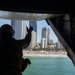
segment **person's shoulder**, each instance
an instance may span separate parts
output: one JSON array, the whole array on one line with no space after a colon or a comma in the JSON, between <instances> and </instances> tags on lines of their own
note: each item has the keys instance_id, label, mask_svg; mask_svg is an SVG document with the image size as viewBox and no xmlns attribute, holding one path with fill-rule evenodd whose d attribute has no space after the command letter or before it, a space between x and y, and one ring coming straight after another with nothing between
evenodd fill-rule
<instances>
[{"instance_id":1,"label":"person's shoulder","mask_svg":"<svg viewBox=\"0 0 75 75\"><path fill-rule=\"evenodd\" d=\"M18 41L14 38L13 38L10 40L16 41Z\"/></svg>"}]
</instances>

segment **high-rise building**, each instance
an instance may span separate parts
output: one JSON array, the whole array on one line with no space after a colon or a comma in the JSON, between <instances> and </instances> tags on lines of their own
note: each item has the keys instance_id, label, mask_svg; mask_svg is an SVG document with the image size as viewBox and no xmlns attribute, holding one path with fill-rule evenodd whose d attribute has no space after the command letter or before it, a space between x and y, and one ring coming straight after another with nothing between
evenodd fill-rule
<instances>
[{"instance_id":1,"label":"high-rise building","mask_svg":"<svg viewBox=\"0 0 75 75\"><path fill-rule=\"evenodd\" d=\"M59 49L64 49L64 48L59 40L58 41L57 43L56 41L56 48Z\"/></svg>"},{"instance_id":2,"label":"high-rise building","mask_svg":"<svg viewBox=\"0 0 75 75\"><path fill-rule=\"evenodd\" d=\"M29 25L33 27L34 32L38 33L37 32L37 21L31 21L30 19L29 24Z\"/></svg>"},{"instance_id":3,"label":"high-rise building","mask_svg":"<svg viewBox=\"0 0 75 75\"><path fill-rule=\"evenodd\" d=\"M47 38L47 28L45 27L43 28L42 29L42 38L48 39Z\"/></svg>"},{"instance_id":4,"label":"high-rise building","mask_svg":"<svg viewBox=\"0 0 75 75\"><path fill-rule=\"evenodd\" d=\"M47 44L50 44L50 29L48 27L47 31L48 30L47 40Z\"/></svg>"},{"instance_id":5,"label":"high-rise building","mask_svg":"<svg viewBox=\"0 0 75 75\"><path fill-rule=\"evenodd\" d=\"M56 49L59 49L60 48L60 44L57 42L54 44L56 45Z\"/></svg>"},{"instance_id":6,"label":"high-rise building","mask_svg":"<svg viewBox=\"0 0 75 75\"><path fill-rule=\"evenodd\" d=\"M36 41L34 42L36 42L35 46L37 43L37 21L30 20L29 23L29 25L33 27L33 31L35 32L36 36L36 38L34 39L35 38L31 38ZM31 35L33 36L33 34Z\"/></svg>"},{"instance_id":7,"label":"high-rise building","mask_svg":"<svg viewBox=\"0 0 75 75\"><path fill-rule=\"evenodd\" d=\"M58 39L58 44L59 42L60 49L64 49L64 48L59 40Z\"/></svg>"},{"instance_id":8,"label":"high-rise building","mask_svg":"<svg viewBox=\"0 0 75 75\"><path fill-rule=\"evenodd\" d=\"M50 39L50 44L54 44L53 39Z\"/></svg>"},{"instance_id":9,"label":"high-rise building","mask_svg":"<svg viewBox=\"0 0 75 75\"><path fill-rule=\"evenodd\" d=\"M50 42L50 36L49 38L50 34L50 30L45 27L43 28L42 29L42 38L45 38L46 43L45 41L46 45L47 46Z\"/></svg>"},{"instance_id":10,"label":"high-rise building","mask_svg":"<svg viewBox=\"0 0 75 75\"><path fill-rule=\"evenodd\" d=\"M32 49L35 48L36 44L36 32L32 31L32 36L30 46L29 44L28 49Z\"/></svg>"},{"instance_id":11,"label":"high-rise building","mask_svg":"<svg viewBox=\"0 0 75 75\"><path fill-rule=\"evenodd\" d=\"M17 20L11 20L11 25L13 28L15 32L14 38L17 39L21 39L25 38L27 32L26 27L26 22L25 21Z\"/></svg>"},{"instance_id":12,"label":"high-rise building","mask_svg":"<svg viewBox=\"0 0 75 75\"><path fill-rule=\"evenodd\" d=\"M44 48L46 47L46 42L45 44L46 40L47 39L43 38L41 40L41 47Z\"/></svg>"}]
</instances>

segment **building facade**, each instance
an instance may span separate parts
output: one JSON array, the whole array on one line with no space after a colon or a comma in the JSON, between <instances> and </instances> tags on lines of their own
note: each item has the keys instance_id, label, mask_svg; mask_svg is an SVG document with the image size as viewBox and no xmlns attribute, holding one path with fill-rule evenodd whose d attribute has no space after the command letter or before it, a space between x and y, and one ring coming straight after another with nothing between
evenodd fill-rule
<instances>
[{"instance_id":1,"label":"building facade","mask_svg":"<svg viewBox=\"0 0 75 75\"><path fill-rule=\"evenodd\" d=\"M11 20L11 25L13 28L15 32L14 38L19 40L20 39L26 38L25 37L27 32L26 27L26 22L25 21L17 20Z\"/></svg>"},{"instance_id":2,"label":"building facade","mask_svg":"<svg viewBox=\"0 0 75 75\"><path fill-rule=\"evenodd\" d=\"M41 41L41 46L42 48L46 48L47 46L46 42L48 41L44 38L42 38Z\"/></svg>"},{"instance_id":3,"label":"building facade","mask_svg":"<svg viewBox=\"0 0 75 75\"><path fill-rule=\"evenodd\" d=\"M32 31L32 36L30 46L29 44L28 49L34 49L36 45L36 32Z\"/></svg>"},{"instance_id":4,"label":"building facade","mask_svg":"<svg viewBox=\"0 0 75 75\"><path fill-rule=\"evenodd\" d=\"M29 25L33 27L34 32L38 33L37 32L37 21L31 21L30 19L29 24Z\"/></svg>"},{"instance_id":5,"label":"building facade","mask_svg":"<svg viewBox=\"0 0 75 75\"><path fill-rule=\"evenodd\" d=\"M45 27L43 28L42 29L42 38L40 39L45 38L45 44L46 48L47 46L50 42L50 30Z\"/></svg>"},{"instance_id":6,"label":"building facade","mask_svg":"<svg viewBox=\"0 0 75 75\"><path fill-rule=\"evenodd\" d=\"M34 48L36 46L37 42L37 21L31 21L30 19L29 23L30 24L28 25L33 27L32 36L31 44L30 44L29 48Z\"/></svg>"},{"instance_id":7,"label":"building facade","mask_svg":"<svg viewBox=\"0 0 75 75\"><path fill-rule=\"evenodd\" d=\"M48 27L47 32L48 30L47 41L48 46L50 43L50 29Z\"/></svg>"}]
</instances>

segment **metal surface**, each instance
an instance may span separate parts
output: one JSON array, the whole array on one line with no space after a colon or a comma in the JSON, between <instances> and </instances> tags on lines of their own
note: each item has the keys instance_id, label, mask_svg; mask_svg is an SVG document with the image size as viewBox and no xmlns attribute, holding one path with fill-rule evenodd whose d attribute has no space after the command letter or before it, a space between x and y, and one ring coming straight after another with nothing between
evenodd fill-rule
<instances>
[{"instance_id":1,"label":"metal surface","mask_svg":"<svg viewBox=\"0 0 75 75\"><path fill-rule=\"evenodd\" d=\"M17 12L4 11L0 11L0 18L8 19L21 20L43 20L49 18L50 18L54 17L59 16L64 14L46 14L34 13L29 13Z\"/></svg>"},{"instance_id":2,"label":"metal surface","mask_svg":"<svg viewBox=\"0 0 75 75\"><path fill-rule=\"evenodd\" d=\"M73 26L74 28L74 23L72 26L72 23L70 21L70 16L67 14L62 16L49 19L46 20L47 22L51 27L55 33L61 43L67 52L68 55L72 61L75 67L75 49L74 42L75 44L74 40L75 41L72 37L72 35L75 36L72 34L74 30L72 29L75 29L70 27Z\"/></svg>"},{"instance_id":3,"label":"metal surface","mask_svg":"<svg viewBox=\"0 0 75 75\"><path fill-rule=\"evenodd\" d=\"M70 13L75 13L75 10L74 12L75 9L74 10L75 7L75 2L72 0L42 0L44 1L38 0L33 0L35 1L31 0L21 1L22 0L15 1L11 0L7 1L3 1L1 0L0 3L0 10L12 11L17 12L25 12L29 13L27 12L32 13L39 13L52 14L56 14L65 13L63 14L67 13L65 14Z\"/></svg>"}]
</instances>

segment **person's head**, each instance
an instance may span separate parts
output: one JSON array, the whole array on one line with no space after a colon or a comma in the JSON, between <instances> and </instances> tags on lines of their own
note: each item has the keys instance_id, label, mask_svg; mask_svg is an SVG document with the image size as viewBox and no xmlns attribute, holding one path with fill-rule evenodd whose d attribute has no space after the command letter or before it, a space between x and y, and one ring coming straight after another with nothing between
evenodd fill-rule
<instances>
[{"instance_id":1,"label":"person's head","mask_svg":"<svg viewBox=\"0 0 75 75\"><path fill-rule=\"evenodd\" d=\"M5 36L9 37L10 36L13 37L14 33L14 31L12 27L10 26L12 25L7 24L3 24L1 27L0 32L1 30L1 36L2 36L6 35ZM8 35L8 36L7 36L7 35Z\"/></svg>"}]
</instances>

